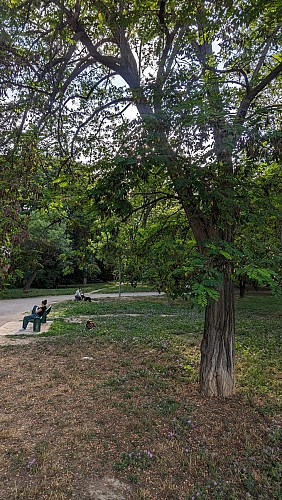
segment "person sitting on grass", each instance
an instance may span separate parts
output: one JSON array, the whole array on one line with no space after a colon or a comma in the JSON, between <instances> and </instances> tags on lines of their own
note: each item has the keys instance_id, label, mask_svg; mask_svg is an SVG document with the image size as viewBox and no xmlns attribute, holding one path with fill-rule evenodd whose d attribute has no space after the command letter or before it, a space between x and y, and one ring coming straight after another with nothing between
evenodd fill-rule
<instances>
[{"instance_id":1,"label":"person sitting on grass","mask_svg":"<svg viewBox=\"0 0 282 500\"><path fill-rule=\"evenodd\" d=\"M75 300L79 301L84 299L84 295L81 289L80 288L76 290L75 295Z\"/></svg>"},{"instance_id":2,"label":"person sitting on grass","mask_svg":"<svg viewBox=\"0 0 282 500\"><path fill-rule=\"evenodd\" d=\"M28 323L32 320L36 318L41 318L44 312L46 311L47 307L47 299L44 300L43 299L40 306L34 305L32 311L31 315L24 316L23 321L22 327L18 330L20 331L22 331L26 330Z\"/></svg>"}]
</instances>

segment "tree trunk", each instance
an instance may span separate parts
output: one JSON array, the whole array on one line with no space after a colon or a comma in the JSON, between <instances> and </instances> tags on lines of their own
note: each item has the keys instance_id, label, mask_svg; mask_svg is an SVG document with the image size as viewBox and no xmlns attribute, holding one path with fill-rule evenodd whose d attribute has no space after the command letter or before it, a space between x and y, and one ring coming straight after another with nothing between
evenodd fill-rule
<instances>
[{"instance_id":1,"label":"tree trunk","mask_svg":"<svg viewBox=\"0 0 282 500\"><path fill-rule=\"evenodd\" d=\"M246 281L242 279L239 280L240 297L240 298L244 298L245 296L245 289Z\"/></svg>"},{"instance_id":2,"label":"tree trunk","mask_svg":"<svg viewBox=\"0 0 282 500\"><path fill-rule=\"evenodd\" d=\"M37 270L34 270L31 275L30 277L25 284L23 288L23 291L28 292L31 286L31 285L35 278L37 274Z\"/></svg>"},{"instance_id":3,"label":"tree trunk","mask_svg":"<svg viewBox=\"0 0 282 500\"><path fill-rule=\"evenodd\" d=\"M218 301L212 301L206 306L204 333L201 348L200 385L200 390L203 395L226 397L231 396L234 392L235 387L234 374L234 342L235 326L234 295L233 286L229 276L225 273L222 284L219 289L220 296Z\"/></svg>"}]
</instances>

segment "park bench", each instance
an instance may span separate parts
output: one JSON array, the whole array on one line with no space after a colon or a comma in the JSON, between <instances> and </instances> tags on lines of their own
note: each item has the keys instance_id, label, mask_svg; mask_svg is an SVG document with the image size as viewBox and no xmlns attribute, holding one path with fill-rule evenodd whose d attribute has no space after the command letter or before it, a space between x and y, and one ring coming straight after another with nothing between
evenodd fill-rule
<instances>
[{"instance_id":1,"label":"park bench","mask_svg":"<svg viewBox=\"0 0 282 500\"><path fill-rule=\"evenodd\" d=\"M41 326L41 324L45 324L47 320L47 315L50 313L52 306L49 306L46 310L41 317L37 317L29 321L33 323L33 332L40 332Z\"/></svg>"}]
</instances>

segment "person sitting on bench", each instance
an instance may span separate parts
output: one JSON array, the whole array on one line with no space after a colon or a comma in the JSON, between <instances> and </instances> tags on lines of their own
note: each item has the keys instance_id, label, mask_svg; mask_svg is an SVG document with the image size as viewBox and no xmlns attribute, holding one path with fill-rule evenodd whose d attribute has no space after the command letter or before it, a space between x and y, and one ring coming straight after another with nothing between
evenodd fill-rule
<instances>
[{"instance_id":1,"label":"person sitting on bench","mask_svg":"<svg viewBox=\"0 0 282 500\"><path fill-rule=\"evenodd\" d=\"M33 307L31 315L24 316L23 321L22 327L18 330L20 331L22 331L26 330L28 323L32 320L36 318L41 318L44 312L46 311L47 307L47 299L44 300L43 299L40 306L35 305L34 307Z\"/></svg>"}]
</instances>

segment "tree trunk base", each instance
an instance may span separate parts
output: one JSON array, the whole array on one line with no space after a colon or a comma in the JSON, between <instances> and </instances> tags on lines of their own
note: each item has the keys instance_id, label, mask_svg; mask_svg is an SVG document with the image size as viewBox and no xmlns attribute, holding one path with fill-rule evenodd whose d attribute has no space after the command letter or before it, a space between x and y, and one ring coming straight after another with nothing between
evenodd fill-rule
<instances>
[{"instance_id":1,"label":"tree trunk base","mask_svg":"<svg viewBox=\"0 0 282 500\"><path fill-rule=\"evenodd\" d=\"M234 378L233 374L230 374L227 370L221 369L223 370L217 369L216 371L214 370L208 374L207 372L205 375L204 380L201 385L201 394L205 396L212 397L231 397L235 392L235 387Z\"/></svg>"}]
</instances>

